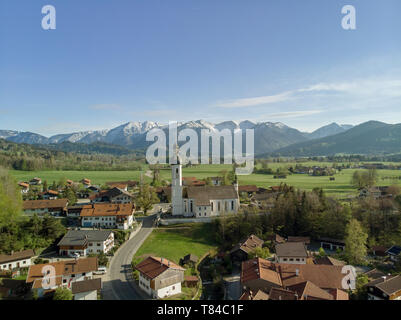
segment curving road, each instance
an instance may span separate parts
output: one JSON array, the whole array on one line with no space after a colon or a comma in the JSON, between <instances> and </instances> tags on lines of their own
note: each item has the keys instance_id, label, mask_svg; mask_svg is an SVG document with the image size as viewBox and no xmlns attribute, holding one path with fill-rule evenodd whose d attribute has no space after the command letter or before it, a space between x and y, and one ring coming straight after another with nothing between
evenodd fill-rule
<instances>
[{"instance_id":1,"label":"curving road","mask_svg":"<svg viewBox=\"0 0 401 320\"><path fill-rule=\"evenodd\" d=\"M131 264L133 256L153 230L154 224L155 216L150 216L143 219L142 229L132 238L125 243L119 248L110 262L108 273L103 280L103 287L102 292L104 300L136 300L151 299L141 291L134 282L132 276L132 269Z\"/></svg>"}]
</instances>

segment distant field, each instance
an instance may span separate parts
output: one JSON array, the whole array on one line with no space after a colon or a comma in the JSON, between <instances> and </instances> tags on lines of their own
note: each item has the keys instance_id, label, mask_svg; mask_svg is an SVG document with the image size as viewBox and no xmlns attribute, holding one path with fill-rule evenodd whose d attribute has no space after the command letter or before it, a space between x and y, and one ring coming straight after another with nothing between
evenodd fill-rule
<instances>
[{"instance_id":1,"label":"distant field","mask_svg":"<svg viewBox=\"0 0 401 320\"><path fill-rule=\"evenodd\" d=\"M190 253L194 254L200 258L202 256L211 249L217 247L217 245L211 237L211 224L195 223L197 224L191 224L181 225L178 227L171 227L159 229L155 229L136 253L134 259L146 255L152 255L166 258L176 263L179 263L180 258Z\"/></svg>"},{"instance_id":2,"label":"distant field","mask_svg":"<svg viewBox=\"0 0 401 320\"><path fill-rule=\"evenodd\" d=\"M316 177L296 174L292 175L288 175L286 179L274 179L272 175L254 174L247 176L239 176L239 180L240 184L254 184L260 187L268 187L282 183L286 183L300 189L311 190L316 187L322 188L330 195L339 197L357 193L356 189L351 186L350 183L354 169L346 169L335 175L335 181L330 181L329 177ZM75 181L79 181L83 178L87 178L91 179L93 184L101 185L108 181L139 180L141 171L42 171L33 171L29 172L12 170L11 173L18 181L27 181L35 177L39 177L43 180L47 180L49 184L64 177ZM201 165L183 169L183 176L194 176L200 179L212 176L218 176L222 170L231 170L231 165ZM378 185L388 185L397 184L401 185L401 180L385 179L381 179L384 177L397 177L401 176L401 170L378 170L379 178ZM303 165L312 166L330 166L333 164L326 162L307 162ZM161 170L161 178L165 180L171 180L171 175L170 170ZM268 166L274 169L278 167L295 165L295 163L273 163ZM145 176L146 168L143 172L143 177L145 182L149 182L152 180L147 176Z\"/></svg>"},{"instance_id":3,"label":"distant field","mask_svg":"<svg viewBox=\"0 0 401 320\"><path fill-rule=\"evenodd\" d=\"M38 177L42 179L42 181L46 180L50 184L54 181L58 182L62 178L70 179L74 181L79 181L83 179L83 178L87 178L91 180L93 184L101 185L108 181L139 180L140 176L140 171L23 171L11 170L10 173L19 181L28 181L34 177Z\"/></svg>"}]
</instances>

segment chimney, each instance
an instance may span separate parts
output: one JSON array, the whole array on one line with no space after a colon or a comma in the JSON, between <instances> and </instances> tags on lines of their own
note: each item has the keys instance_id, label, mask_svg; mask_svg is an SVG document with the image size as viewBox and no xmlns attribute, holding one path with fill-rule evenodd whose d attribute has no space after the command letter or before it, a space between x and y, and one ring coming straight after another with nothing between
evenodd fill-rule
<instances>
[{"instance_id":1,"label":"chimney","mask_svg":"<svg viewBox=\"0 0 401 320\"><path fill-rule=\"evenodd\" d=\"M386 281L387 277L385 276L380 277L382 278L383 282Z\"/></svg>"},{"instance_id":2,"label":"chimney","mask_svg":"<svg viewBox=\"0 0 401 320\"><path fill-rule=\"evenodd\" d=\"M295 292L295 297L297 301L299 297L298 298L298 294L299 293Z\"/></svg>"},{"instance_id":3,"label":"chimney","mask_svg":"<svg viewBox=\"0 0 401 320\"><path fill-rule=\"evenodd\" d=\"M296 269L295 272L296 276L299 276L299 269Z\"/></svg>"},{"instance_id":4,"label":"chimney","mask_svg":"<svg viewBox=\"0 0 401 320\"><path fill-rule=\"evenodd\" d=\"M11 250L11 255L15 254L14 253L14 250Z\"/></svg>"}]
</instances>

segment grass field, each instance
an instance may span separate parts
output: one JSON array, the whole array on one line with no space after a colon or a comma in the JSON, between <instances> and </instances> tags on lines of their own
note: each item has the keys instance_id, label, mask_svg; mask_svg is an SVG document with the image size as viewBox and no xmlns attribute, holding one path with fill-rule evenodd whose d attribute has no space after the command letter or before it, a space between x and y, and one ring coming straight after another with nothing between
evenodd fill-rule
<instances>
[{"instance_id":1,"label":"grass field","mask_svg":"<svg viewBox=\"0 0 401 320\"><path fill-rule=\"evenodd\" d=\"M74 181L79 181L85 178L90 179L93 184L101 185L108 181L116 181L139 180L140 176L140 171L23 171L11 170L10 173L14 176L16 180L21 181L28 181L34 177L38 177L42 179L42 181L47 180L48 184L50 184L54 181L58 182L62 178L70 179Z\"/></svg>"},{"instance_id":2,"label":"grass field","mask_svg":"<svg viewBox=\"0 0 401 320\"><path fill-rule=\"evenodd\" d=\"M273 175L255 174L247 176L239 176L239 184L254 184L260 187L268 187L282 183L286 183L300 189L311 190L316 187L322 188L330 195L338 197L346 196L350 194L356 194L357 190L350 185L351 178L355 169L346 169L335 175L335 181L330 181L329 177L316 177L298 174L288 175L286 179L274 179ZM43 180L47 180L50 185L54 181L58 182L62 178L70 179L75 181L79 181L83 178L90 178L93 184L101 185L108 181L139 180L141 173L140 171L45 171L29 171L31 172L11 170L11 174L19 181L27 181L35 177L39 177ZM231 170L231 165L201 165L188 168L183 168L183 176L194 176L200 179L212 176L219 176L222 170ZM384 177L397 177L401 176L401 171L393 170L378 170L379 178L378 185L384 185L401 184L401 180L381 179ZM330 166L333 164L326 162L307 162L303 165L312 166ZM171 174L170 170L161 170L161 178L165 180L171 180ZM295 165L295 163L273 163L268 166L272 168ZM149 182L152 180L143 173L144 182Z\"/></svg>"},{"instance_id":3,"label":"grass field","mask_svg":"<svg viewBox=\"0 0 401 320\"><path fill-rule=\"evenodd\" d=\"M218 246L211 236L211 224L195 223L197 224L185 224L178 227L165 227L154 230L137 252L135 255L134 260L144 255L151 255L166 258L176 263L179 263L180 258L190 253L194 254L200 258L202 256L211 249Z\"/></svg>"}]
</instances>

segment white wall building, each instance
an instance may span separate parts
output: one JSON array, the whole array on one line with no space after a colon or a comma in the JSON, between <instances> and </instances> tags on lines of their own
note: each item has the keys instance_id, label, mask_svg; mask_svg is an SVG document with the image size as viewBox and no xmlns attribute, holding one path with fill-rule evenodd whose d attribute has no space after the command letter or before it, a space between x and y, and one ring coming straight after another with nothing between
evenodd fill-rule
<instances>
[{"instance_id":1,"label":"white wall building","mask_svg":"<svg viewBox=\"0 0 401 320\"><path fill-rule=\"evenodd\" d=\"M184 279L184 269L176 264L164 258L154 257L151 256L144 260L135 267L139 272L139 287L150 296L157 299L163 298L181 293L181 284Z\"/></svg>"},{"instance_id":2,"label":"white wall building","mask_svg":"<svg viewBox=\"0 0 401 320\"><path fill-rule=\"evenodd\" d=\"M28 267L32 264L31 258L35 255L33 250L29 249L30 250L26 250L17 252L12 252L11 255L0 255L0 270L4 270L11 271L17 269Z\"/></svg>"}]
</instances>

